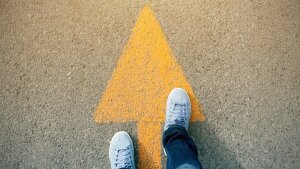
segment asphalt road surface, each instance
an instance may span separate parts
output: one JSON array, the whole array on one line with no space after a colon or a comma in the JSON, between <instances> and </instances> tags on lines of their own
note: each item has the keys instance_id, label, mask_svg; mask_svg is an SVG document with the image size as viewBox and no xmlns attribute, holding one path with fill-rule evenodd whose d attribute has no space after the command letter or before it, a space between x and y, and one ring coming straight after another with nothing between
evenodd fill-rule
<instances>
[{"instance_id":1,"label":"asphalt road surface","mask_svg":"<svg viewBox=\"0 0 300 169\"><path fill-rule=\"evenodd\" d=\"M54 0L50 1L28 0L0 0L0 157L0 168L96 168L105 169L110 167L108 156L109 141L116 131L125 130L131 135L138 153L137 126L136 122L100 124L93 121L93 114L109 80L143 6L148 3L151 7L164 32L173 53L202 105L206 119L204 123L199 122L190 124L190 133L199 148L199 158L205 168L277 168L293 169L300 168L300 38L300 0L235 0L231 1L221 0L208 1L204 0L157 1L83 0ZM162 153L162 166L166 160Z\"/></svg>"}]
</instances>

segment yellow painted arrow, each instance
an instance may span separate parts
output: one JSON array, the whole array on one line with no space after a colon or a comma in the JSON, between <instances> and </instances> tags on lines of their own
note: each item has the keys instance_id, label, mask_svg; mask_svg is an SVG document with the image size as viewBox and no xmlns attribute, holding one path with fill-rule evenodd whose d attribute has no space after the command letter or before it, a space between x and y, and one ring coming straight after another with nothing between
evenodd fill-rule
<instances>
[{"instance_id":1,"label":"yellow painted arrow","mask_svg":"<svg viewBox=\"0 0 300 169\"><path fill-rule=\"evenodd\" d=\"M96 123L115 122L137 122L138 130L139 161L138 165L140 169L161 169L161 123L165 121L165 112L166 100L169 93L173 88L178 87L184 88L188 93L191 99L192 109L191 121L205 121L205 116L201 113L200 105L184 75L182 70L176 61L172 54L162 30L150 7L146 5L141 12L139 17L128 42L125 47L111 78L94 114L94 119Z\"/></svg>"}]
</instances>

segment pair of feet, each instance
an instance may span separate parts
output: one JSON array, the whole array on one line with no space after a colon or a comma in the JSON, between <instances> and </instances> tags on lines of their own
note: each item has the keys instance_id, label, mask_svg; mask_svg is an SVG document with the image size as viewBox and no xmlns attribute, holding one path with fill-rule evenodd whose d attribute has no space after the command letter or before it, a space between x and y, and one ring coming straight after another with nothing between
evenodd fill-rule
<instances>
[{"instance_id":1,"label":"pair of feet","mask_svg":"<svg viewBox=\"0 0 300 169\"><path fill-rule=\"evenodd\" d=\"M164 128L164 131L168 129L171 125L179 125L183 127L187 130L189 125L189 121L191 113L191 107L190 100L185 90L180 88L174 88L170 93L168 97L166 109L166 120ZM109 151L109 157L111 165L111 169L118 169L122 168L131 169L135 169L134 154L133 144L131 138L126 132L122 131L116 133L113 137L110 144Z\"/></svg>"}]
</instances>

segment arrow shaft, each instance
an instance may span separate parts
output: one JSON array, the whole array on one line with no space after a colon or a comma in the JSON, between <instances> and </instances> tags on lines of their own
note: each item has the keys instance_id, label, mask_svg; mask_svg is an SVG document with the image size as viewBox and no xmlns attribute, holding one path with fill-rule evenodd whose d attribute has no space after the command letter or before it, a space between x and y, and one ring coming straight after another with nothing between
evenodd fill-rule
<instances>
[{"instance_id":1,"label":"arrow shaft","mask_svg":"<svg viewBox=\"0 0 300 169\"><path fill-rule=\"evenodd\" d=\"M139 169L161 169L161 124L157 122L158 123L152 122L138 122L138 131L139 159L139 164L138 162Z\"/></svg>"}]
</instances>

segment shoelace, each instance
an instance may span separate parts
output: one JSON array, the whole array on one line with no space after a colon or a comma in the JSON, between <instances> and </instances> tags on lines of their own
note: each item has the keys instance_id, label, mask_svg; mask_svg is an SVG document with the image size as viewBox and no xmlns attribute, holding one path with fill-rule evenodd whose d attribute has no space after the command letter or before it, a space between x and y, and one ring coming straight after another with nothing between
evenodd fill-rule
<instances>
[{"instance_id":1,"label":"shoelace","mask_svg":"<svg viewBox=\"0 0 300 169\"><path fill-rule=\"evenodd\" d=\"M172 112L172 118L169 118L169 125L176 124L178 124L184 127L185 128L186 128L185 124L186 120L186 108L187 108L186 104L176 104L175 102Z\"/></svg>"},{"instance_id":2,"label":"shoelace","mask_svg":"<svg viewBox=\"0 0 300 169\"><path fill-rule=\"evenodd\" d=\"M117 168L128 169L132 169L131 159L131 155L129 149L129 147L124 148L126 149L115 150L117 151L115 165Z\"/></svg>"}]
</instances>

